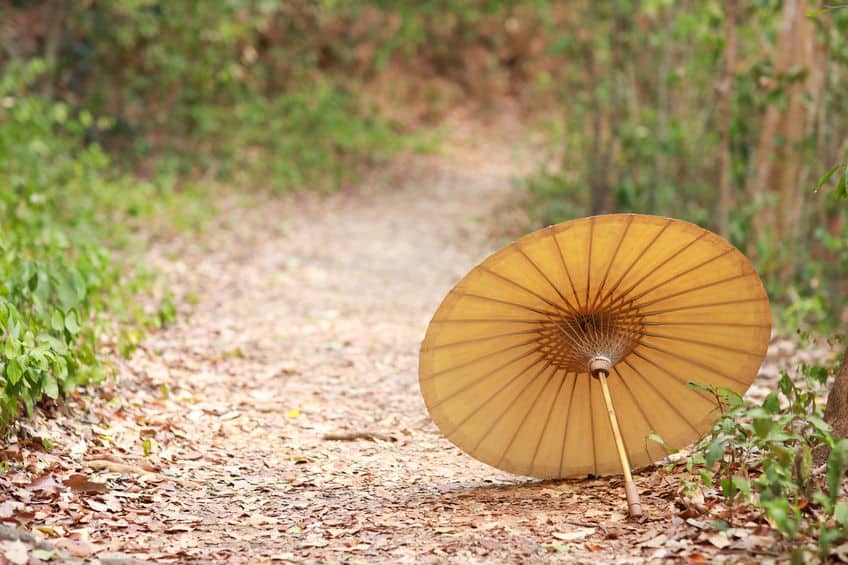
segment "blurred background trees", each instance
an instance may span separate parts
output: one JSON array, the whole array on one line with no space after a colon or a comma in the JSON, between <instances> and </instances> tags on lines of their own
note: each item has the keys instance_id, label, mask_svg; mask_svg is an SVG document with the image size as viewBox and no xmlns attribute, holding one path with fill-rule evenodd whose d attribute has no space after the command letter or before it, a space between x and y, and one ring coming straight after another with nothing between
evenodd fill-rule
<instances>
[{"instance_id":1,"label":"blurred background trees","mask_svg":"<svg viewBox=\"0 0 848 565\"><path fill-rule=\"evenodd\" d=\"M398 151L434 148L444 117L461 107L485 122L496 112L518 112L526 126L515 143L537 142L541 162L537 173L521 180L534 226L592 213L634 211L682 217L720 232L753 257L788 327L845 323L848 292L848 206L835 196L844 193L847 155L848 10L804 0L655 0L563 3L546 0L425 0L418 2L311 0L0 0L0 204L4 229L30 219L99 241L93 225L141 213L150 203L221 181L236 190L335 189L353 184L359 172Z\"/></svg>"}]
</instances>

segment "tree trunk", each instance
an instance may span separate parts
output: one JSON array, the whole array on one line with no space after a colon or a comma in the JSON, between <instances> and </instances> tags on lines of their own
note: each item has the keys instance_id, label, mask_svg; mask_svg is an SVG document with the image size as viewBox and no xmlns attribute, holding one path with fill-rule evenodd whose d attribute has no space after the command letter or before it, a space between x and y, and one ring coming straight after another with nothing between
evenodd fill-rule
<instances>
[{"instance_id":1,"label":"tree trunk","mask_svg":"<svg viewBox=\"0 0 848 565\"><path fill-rule=\"evenodd\" d=\"M815 26L805 15L808 9L808 0L784 0L782 17L774 63L776 82L784 84L783 93L784 104L770 104L766 110L753 165L754 174L751 190L753 200L762 206L753 219L754 233L753 243L770 235L770 243L793 238L800 234L803 205L800 177L803 158L800 146L808 131L808 111L805 95L809 94L809 76L815 62L814 50Z\"/></svg>"},{"instance_id":2,"label":"tree trunk","mask_svg":"<svg viewBox=\"0 0 848 565\"><path fill-rule=\"evenodd\" d=\"M730 237L729 219L732 197L731 187L732 177L732 162L730 146L730 127L732 120L732 113L731 98L735 80L736 52L736 30L738 18L738 0L725 0L725 7L726 33L724 52L724 69L718 89L719 98L718 104L721 117L720 130L721 141L720 152L720 176L719 181L718 224L719 233L726 238Z\"/></svg>"},{"instance_id":3,"label":"tree trunk","mask_svg":"<svg viewBox=\"0 0 848 565\"><path fill-rule=\"evenodd\" d=\"M824 416L825 421L831 425L833 437L848 438L848 349L846 349L840 367L828 396ZM829 453L829 449L819 449L814 454L815 463L820 465L826 461Z\"/></svg>"}]
</instances>

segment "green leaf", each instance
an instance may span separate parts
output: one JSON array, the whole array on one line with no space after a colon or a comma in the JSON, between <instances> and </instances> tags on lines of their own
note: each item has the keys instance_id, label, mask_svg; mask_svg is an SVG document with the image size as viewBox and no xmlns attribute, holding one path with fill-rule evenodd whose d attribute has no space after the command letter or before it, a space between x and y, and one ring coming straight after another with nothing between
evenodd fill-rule
<instances>
[{"instance_id":1,"label":"green leaf","mask_svg":"<svg viewBox=\"0 0 848 565\"><path fill-rule=\"evenodd\" d=\"M770 414L778 414L780 411L780 404L778 396L775 392L771 392L766 398L763 403L763 407L766 412Z\"/></svg>"},{"instance_id":2,"label":"green leaf","mask_svg":"<svg viewBox=\"0 0 848 565\"><path fill-rule=\"evenodd\" d=\"M705 464L709 469L718 461L722 458L725 452L724 438L720 436L715 438L708 448L705 458Z\"/></svg>"},{"instance_id":3,"label":"green leaf","mask_svg":"<svg viewBox=\"0 0 848 565\"><path fill-rule=\"evenodd\" d=\"M776 423L770 419L764 418L757 418L753 420L752 425L757 436L762 439L767 437L774 427Z\"/></svg>"},{"instance_id":4,"label":"green leaf","mask_svg":"<svg viewBox=\"0 0 848 565\"><path fill-rule=\"evenodd\" d=\"M73 336L79 333L81 329L78 312L74 309L72 309L66 314L64 322L66 328Z\"/></svg>"},{"instance_id":5,"label":"green leaf","mask_svg":"<svg viewBox=\"0 0 848 565\"><path fill-rule=\"evenodd\" d=\"M45 375L42 387L43 393L49 398L55 400L59 395L59 390L57 380L49 373Z\"/></svg>"},{"instance_id":6,"label":"green leaf","mask_svg":"<svg viewBox=\"0 0 848 565\"><path fill-rule=\"evenodd\" d=\"M795 465L794 472L796 481L803 489L810 477L812 469L812 451L809 445L803 443L799 445L795 455Z\"/></svg>"},{"instance_id":7,"label":"green leaf","mask_svg":"<svg viewBox=\"0 0 848 565\"><path fill-rule=\"evenodd\" d=\"M35 549L31 550L30 555L41 561L50 561L56 552L56 550Z\"/></svg>"},{"instance_id":8,"label":"green leaf","mask_svg":"<svg viewBox=\"0 0 848 565\"><path fill-rule=\"evenodd\" d=\"M840 178L839 182L837 186L834 194L836 199L840 200L848 198L848 190L845 188L848 183L848 169L846 171Z\"/></svg>"},{"instance_id":9,"label":"green leaf","mask_svg":"<svg viewBox=\"0 0 848 565\"><path fill-rule=\"evenodd\" d=\"M9 359L6 365L6 375L8 379L11 384L16 384L21 378L23 371L20 364L17 359Z\"/></svg>"},{"instance_id":10,"label":"green leaf","mask_svg":"<svg viewBox=\"0 0 848 565\"><path fill-rule=\"evenodd\" d=\"M812 425L816 430L823 434L829 435L831 432L831 428L829 424L819 417L814 415L808 415L806 419L808 423Z\"/></svg>"},{"instance_id":11,"label":"green leaf","mask_svg":"<svg viewBox=\"0 0 848 565\"><path fill-rule=\"evenodd\" d=\"M762 502L766 514L773 522L775 527L782 533L790 538L794 538L797 533L800 519L800 515L797 509L791 506L787 499L777 498L776 499L766 500Z\"/></svg>"},{"instance_id":12,"label":"green leaf","mask_svg":"<svg viewBox=\"0 0 848 565\"><path fill-rule=\"evenodd\" d=\"M734 487L739 491L749 496L751 495L751 489L750 482L746 479L742 477L734 475L731 480Z\"/></svg>"},{"instance_id":13,"label":"green leaf","mask_svg":"<svg viewBox=\"0 0 848 565\"><path fill-rule=\"evenodd\" d=\"M831 177L836 171L836 170L840 168L840 164L836 163L838 164L835 165L825 173L825 175L820 178L816 185L816 190L820 189ZM808 14L809 16L809 11Z\"/></svg>"},{"instance_id":14,"label":"green leaf","mask_svg":"<svg viewBox=\"0 0 848 565\"><path fill-rule=\"evenodd\" d=\"M14 337L10 337L5 340L4 346L4 353L5 357L10 358L17 357L20 351L20 342Z\"/></svg>"},{"instance_id":15,"label":"green leaf","mask_svg":"<svg viewBox=\"0 0 848 565\"><path fill-rule=\"evenodd\" d=\"M722 520L712 520L711 524L713 528L719 531L725 531L729 529L729 525L726 521Z\"/></svg>"},{"instance_id":16,"label":"green leaf","mask_svg":"<svg viewBox=\"0 0 848 565\"><path fill-rule=\"evenodd\" d=\"M839 492L840 483L848 464L848 439L840 439L832 448L827 461L827 476L828 494L832 505L835 505Z\"/></svg>"},{"instance_id":17,"label":"green leaf","mask_svg":"<svg viewBox=\"0 0 848 565\"><path fill-rule=\"evenodd\" d=\"M39 342L43 343L49 347L53 351L59 355L66 355L68 351L66 344L61 340L60 340L55 337L48 334L42 334L38 336Z\"/></svg>"},{"instance_id":18,"label":"green leaf","mask_svg":"<svg viewBox=\"0 0 848 565\"><path fill-rule=\"evenodd\" d=\"M664 448L668 453L676 453L677 450L667 445L663 439L657 434L653 433L646 436L646 441L652 441L658 444Z\"/></svg>"},{"instance_id":19,"label":"green leaf","mask_svg":"<svg viewBox=\"0 0 848 565\"><path fill-rule=\"evenodd\" d=\"M52 312L51 318L51 328L56 331L59 332L63 331L64 329L65 322L63 313L57 309Z\"/></svg>"},{"instance_id":20,"label":"green leaf","mask_svg":"<svg viewBox=\"0 0 848 565\"><path fill-rule=\"evenodd\" d=\"M834 516L837 523L844 528L848 528L848 501L840 501L836 506L834 510Z\"/></svg>"}]
</instances>

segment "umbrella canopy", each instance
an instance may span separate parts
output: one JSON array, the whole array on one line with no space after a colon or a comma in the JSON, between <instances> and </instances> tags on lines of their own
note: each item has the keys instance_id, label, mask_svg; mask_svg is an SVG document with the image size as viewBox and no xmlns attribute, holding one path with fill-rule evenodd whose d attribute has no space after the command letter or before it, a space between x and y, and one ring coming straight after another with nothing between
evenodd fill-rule
<instances>
[{"instance_id":1,"label":"umbrella canopy","mask_svg":"<svg viewBox=\"0 0 848 565\"><path fill-rule=\"evenodd\" d=\"M661 445L646 438L655 433L670 447L681 448L697 440L710 429L719 413L710 395L687 385L692 382L745 392L755 377L766 352L770 334L770 308L766 293L749 260L726 240L691 223L648 215L614 214L576 220L539 230L496 252L467 274L444 299L429 325L420 353L420 388L432 419L451 441L473 457L508 472L542 478L616 474L630 461L641 467L667 455ZM621 434L618 448L614 406Z\"/></svg>"}]
</instances>

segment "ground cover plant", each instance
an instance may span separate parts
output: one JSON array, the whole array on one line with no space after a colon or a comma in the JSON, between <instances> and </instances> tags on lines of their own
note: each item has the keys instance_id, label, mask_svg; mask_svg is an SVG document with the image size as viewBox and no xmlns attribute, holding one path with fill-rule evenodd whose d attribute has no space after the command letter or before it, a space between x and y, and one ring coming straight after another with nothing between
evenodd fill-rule
<instances>
[{"instance_id":1,"label":"ground cover plant","mask_svg":"<svg viewBox=\"0 0 848 565\"><path fill-rule=\"evenodd\" d=\"M85 143L86 130L98 126L90 113L76 113L65 103L32 93L27 90L47 69L42 61L35 60L22 65L9 65L0 76L0 184L4 188L0 193L0 313L3 341L0 359L0 426L3 432L22 407L31 414L35 403L44 397L54 401L79 385L102 382L108 371L98 354L99 338L107 326L106 312L129 333L114 336L125 349L136 327L155 324L155 314L130 307L134 297L150 280L143 271L115 262L114 251L129 244L133 216L150 218L168 198L166 189L129 178L114 169L112 160L98 145Z\"/></svg>"},{"instance_id":2,"label":"ground cover plant","mask_svg":"<svg viewBox=\"0 0 848 565\"><path fill-rule=\"evenodd\" d=\"M836 374L828 366L800 364L793 377L786 371L781 371L777 391L770 392L761 402L745 399L732 390L690 385L712 396L721 415L712 430L691 453L669 467L673 470L680 465L691 477L681 485L679 504L686 518L712 519L712 527L721 532L752 521L765 523L782 534L783 551L799 563L812 555L827 561L833 547L848 540L848 503L842 495L843 481L848 464L848 440L832 435L832 428L825 420L821 399L827 394L826 382ZM659 436L650 439L665 445Z\"/></svg>"}]
</instances>

